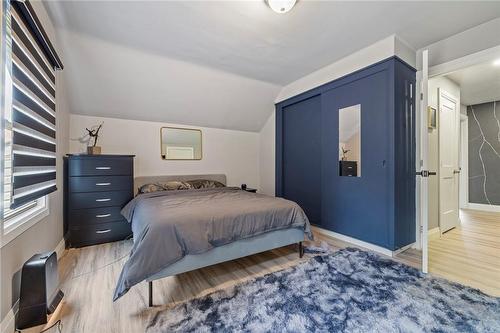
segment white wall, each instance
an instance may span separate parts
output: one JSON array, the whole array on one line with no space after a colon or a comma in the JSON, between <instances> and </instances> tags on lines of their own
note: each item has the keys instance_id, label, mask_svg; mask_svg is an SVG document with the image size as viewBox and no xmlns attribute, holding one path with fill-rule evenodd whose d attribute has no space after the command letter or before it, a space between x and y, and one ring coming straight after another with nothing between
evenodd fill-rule
<instances>
[{"instance_id":1,"label":"white wall","mask_svg":"<svg viewBox=\"0 0 500 333\"><path fill-rule=\"evenodd\" d=\"M67 88L65 83L64 72L57 72L56 77L57 93L56 91L57 108L56 113L57 143L57 186L59 190L49 195L49 208L50 214L9 243L1 248L1 272L0 283L1 290L0 319L4 319L19 291L18 286L17 274L26 260L30 258L33 254L53 250L63 238L63 180L62 157L68 150L68 125L69 121L67 95ZM53 27L42 3L37 1L31 2L55 48L59 49ZM64 63L64 55L59 52L59 53Z\"/></svg>"},{"instance_id":2,"label":"white wall","mask_svg":"<svg viewBox=\"0 0 500 333\"><path fill-rule=\"evenodd\" d=\"M437 172L437 176L429 177L428 223L429 229L433 229L439 226L439 116L437 116L437 129L428 129L429 137L429 157L428 164L429 170ZM428 90L428 105L438 110L438 89L442 89L455 97L460 101L460 88L457 84L445 77L442 76L429 79Z\"/></svg>"},{"instance_id":3,"label":"white wall","mask_svg":"<svg viewBox=\"0 0 500 333\"><path fill-rule=\"evenodd\" d=\"M120 119L75 115L71 114L70 119L70 139L69 150L72 154L86 151L86 144L78 141L85 133L85 128L104 122L98 144L102 149L102 154L135 154L135 176L220 173L226 174L228 185L238 186L245 182L249 187L260 188L259 169L259 133L210 128L185 126L176 124ZM184 127L201 129L202 133L203 146L202 159L198 161L172 161L162 160L160 156L160 130L162 126Z\"/></svg>"},{"instance_id":4,"label":"white wall","mask_svg":"<svg viewBox=\"0 0 500 333\"><path fill-rule=\"evenodd\" d=\"M260 154L260 182L261 192L264 194L275 196L275 112L273 112L262 129L259 136Z\"/></svg>"},{"instance_id":5,"label":"white wall","mask_svg":"<svg viewBox=\"0 0 500 333\"><path fill-rule=\"evenodd\" d=\"M318 70L299 79L283 87L276 100L277 103L306 91L324 84L385 59L390 57L396 55L414 67L416 62L415 52L395 35L392 35L373 44Z\"/></svg>"}]
</instances>

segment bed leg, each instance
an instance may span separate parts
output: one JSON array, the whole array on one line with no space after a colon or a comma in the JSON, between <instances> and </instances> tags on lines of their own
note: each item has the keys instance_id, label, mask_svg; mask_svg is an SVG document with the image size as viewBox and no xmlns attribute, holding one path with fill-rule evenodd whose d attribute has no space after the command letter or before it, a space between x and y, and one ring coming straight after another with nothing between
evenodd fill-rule
<instances>
[{"instance_id":1,"label":"bed leg","mask_svg":"<svg viewBox=\"0 0 500 333\"><path fill-rule=\"evenodd\" d=\"M153 307L153 282L151 281L149 281L148 284L149 301L149 307Z\"/></svg>"},{"instance_id":2,"label":"bed leg","mask_svg":"<svg viewBox=\"0 0 500 333\"><path fill-rule=\"evenodd\" d=\"M304 250L302 242L300 242L298 243L299 251L299 257L302 258L304 253Z\"/></svg>"}]
</instances>

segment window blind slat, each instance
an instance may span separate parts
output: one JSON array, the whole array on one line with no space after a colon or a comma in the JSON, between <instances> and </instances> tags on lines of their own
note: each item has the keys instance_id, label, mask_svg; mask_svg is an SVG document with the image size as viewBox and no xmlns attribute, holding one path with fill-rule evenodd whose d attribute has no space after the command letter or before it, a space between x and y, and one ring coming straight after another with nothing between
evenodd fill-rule
<instances>
[{"instance_id":1,"label":"window blind slat","mask_svg":"<svg viewBox=\"0 0 500 333\"><path fill-rule=\"evenodd\" d=\"M37 167L30 166L24 167L20 166L22 167L14 167L13 170L13 175L15 176L30 175L36 174L47 173L56 172L56 170L55 166L49 166L45 167L35 166Z\"/></svg>"},{"instance_id":2,"label":"window blind slat","mask_svg":"<svg viewBox=\"0 0 500 333\"><path fill-rule=\"evenodd\" d=\"M10 208L13 209L20 207L27 203L40 198L57 190L57 188L54 181L54 184L49 187L40 189L38 191L31 193L15 198L14 199L11 204Z\"/></svg>"},{"instance_id":3,"label":"window blind slat","mask_svg":"<svg viewBox=\"0 0 500 333\"><path fill-rule=\"evenodd\" d=\"M56 175L55 170L54 172L41 174L40 174L17 176L14 175L13 188L15 193L16 189L22 188L26 188L33 185L44 183L48 181L56 179Z\"/></svg>"},{"instance_id":4,"label":"window blind slat","mask_svg":"<svg viewBox=\"0 0 500 333\"><path fill-rule=\"evenodd\" d=\"M14 144L19 145L26 146L48 151L55 152L56 150L56 145L52 143L49 143L44 141L38 140L22 133L16 132L16 130L14 130L13 141Z\"/></svg>"},{"instance_id":5,"label":"window blind slat","mask_svg":"<svg viewBox=\"0 0 500 333\"><path fill-rule=\"evenodd\" d=\"M55 138L55 129L50 128L41 122L39 118L36 118L36 114L28 113L24 112L25 110L22 112L18 109L14 107L13 117L12 118L15 123L21 124L43 134L52 138ZM51 124L48 121L46 122Z\"/></svg>"},{"instance_id":6,"label":"window blind slat","mask_svg":"<svg viewBox=\"0 0 500 333\"><path fill-rule=\"evenodd\" d=\"M35 156L36 157L51 158L55 160L56 156L55 152L53 152L45 150L17 144L13 144L12 146L12 150L14 157L14 161L17 155Z\"/></svg>"},{"instance_id":7,"label":"window blind slat","mask_svg":"<svg viewBox=\"0 0 500 333\"><path fill-rule=\"evenodd\" d=\"M56 185L55 177L54 173L53 178L53 179L46 181L22 187L16 188L14 189L13 193L13 197L14 199L24 197L51 187Z\"/></svg>"},{"instance_id":8,"label":"window blind slat","mask_svg":"<svg viewBox=\"0 0 500 333\"><path fill-rule=\"evenodd\" d=\"M37 156L19 155L13 160L13 164L14 168L17 167L33 166L34 167L41 167L45 168L46 167L55 166L56 164L56 159L50 158L46 158Z\"/></svg>"}]
</instances>

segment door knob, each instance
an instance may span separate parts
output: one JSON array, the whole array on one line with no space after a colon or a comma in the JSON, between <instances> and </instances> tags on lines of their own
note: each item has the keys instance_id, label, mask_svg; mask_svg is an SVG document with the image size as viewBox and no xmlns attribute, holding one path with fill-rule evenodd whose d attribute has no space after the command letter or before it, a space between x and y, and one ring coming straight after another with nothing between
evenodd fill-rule
<instances>
[{"instance_id":1,"label":"door knob","mask_svg":"<svg viewBox=\"0 0 500 333\"><path fill-rule=\"evenodd\" d=\"M453 174L458 174L462 171L460 169L459 170L455 170L454 169Z\"/></svg>"}]
</instances>

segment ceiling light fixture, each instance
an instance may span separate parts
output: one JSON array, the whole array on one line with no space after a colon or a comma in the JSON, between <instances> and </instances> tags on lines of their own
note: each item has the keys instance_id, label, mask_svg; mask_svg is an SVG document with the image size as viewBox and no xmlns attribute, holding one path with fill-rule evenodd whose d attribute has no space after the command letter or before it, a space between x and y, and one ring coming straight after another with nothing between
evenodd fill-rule
<instances>
[{"instance_id":1,"label":"ceiling light fixture","mask_svg":"<svg viewBox=\"0 0 500 333\"><path fill-rule=\"evenodd\" d=\"M493 64L493 65L498 66L500 66L500 59L498 59L494 61Z\"/></svg>"},{"instance_id":2,"label":"ceiling light fixture","mask_svg":"<svg viewBox=\"0 0 500 333\"><path fill-rule=\"evenodd\" d=\"M283 14L288 12L293 8L296 3L297 0L266 0L267 3L270 8L277 13Z\"/></svg>"}]
</instances>

